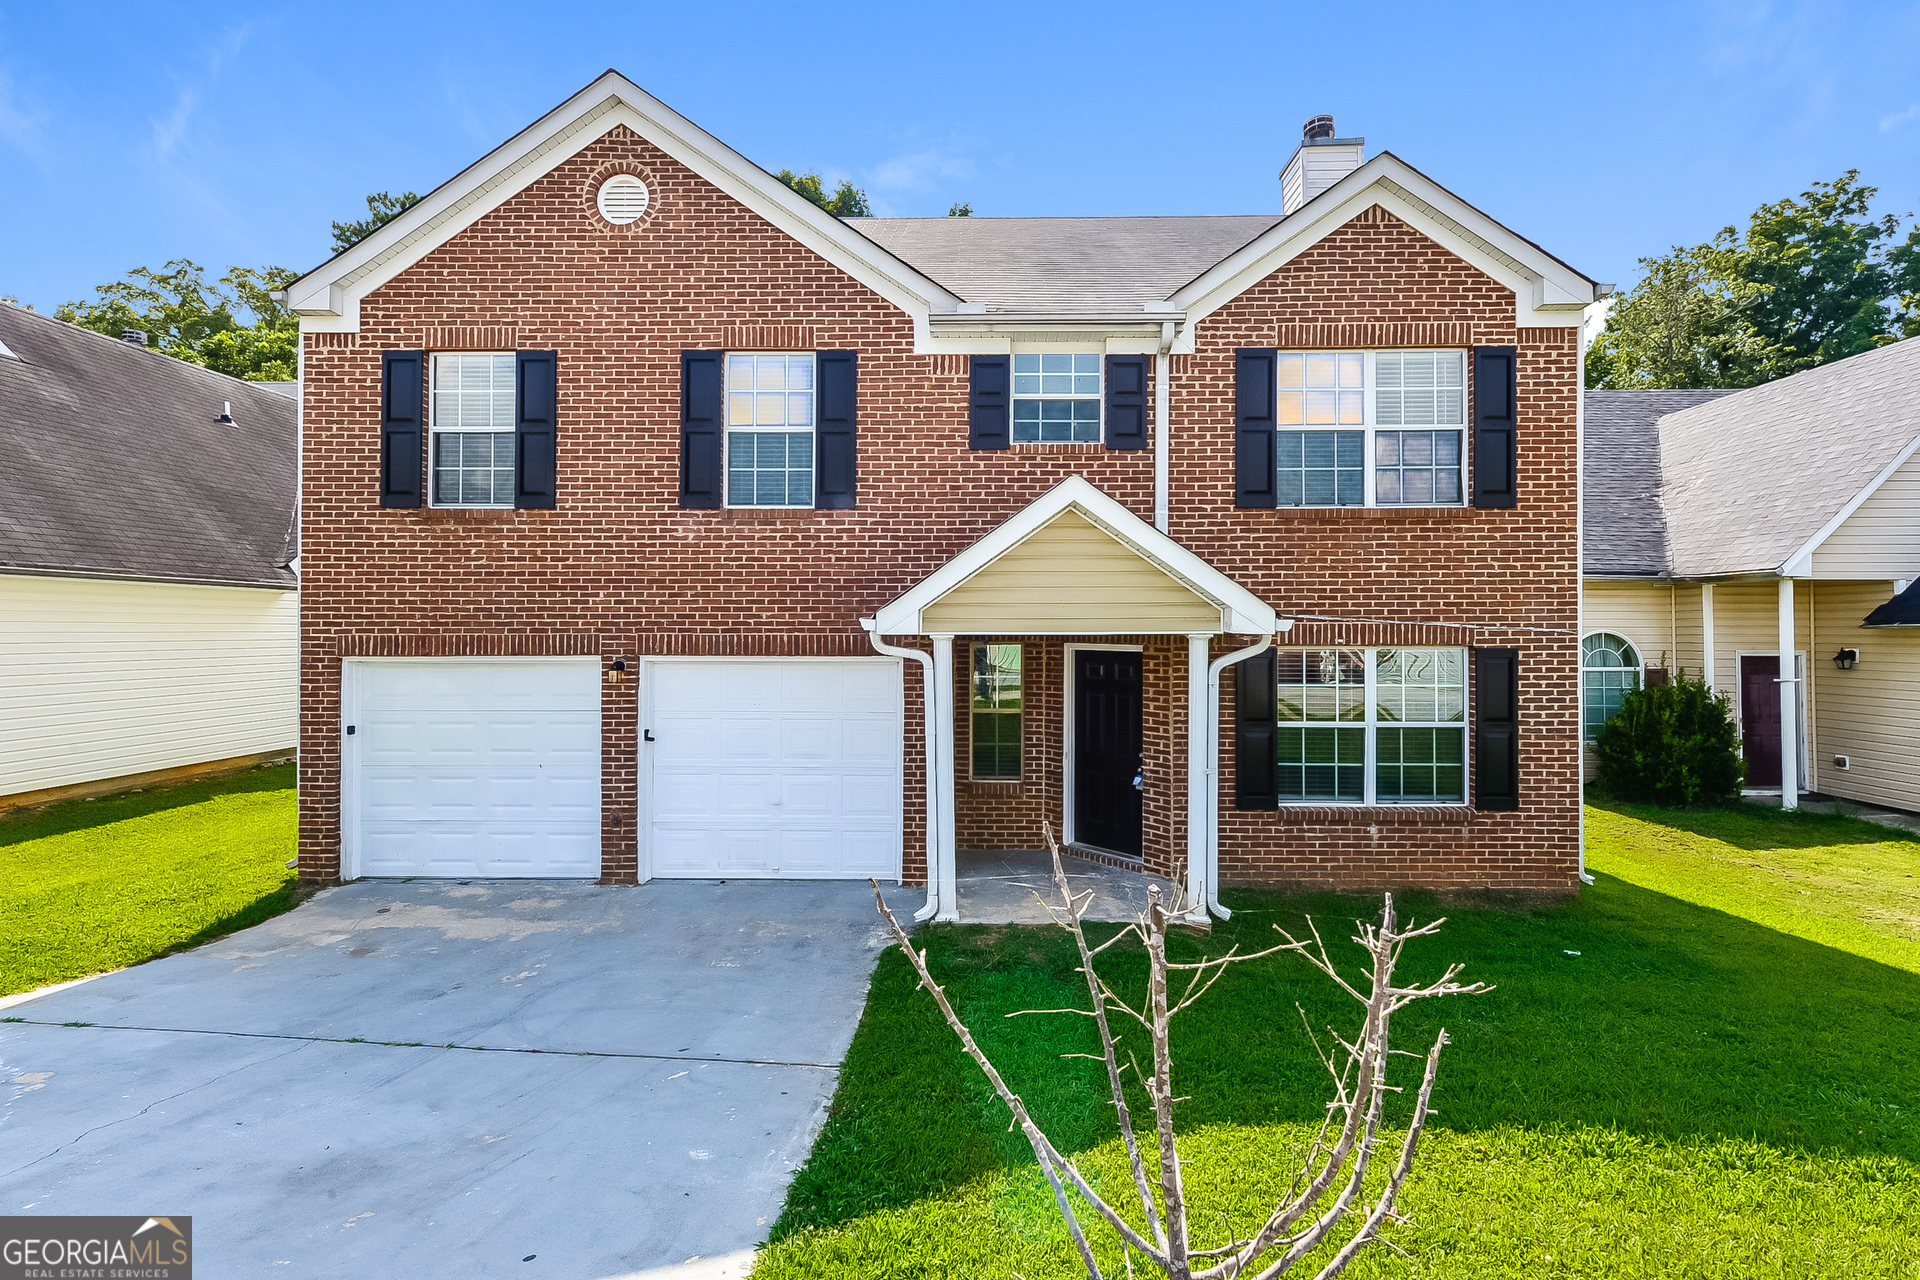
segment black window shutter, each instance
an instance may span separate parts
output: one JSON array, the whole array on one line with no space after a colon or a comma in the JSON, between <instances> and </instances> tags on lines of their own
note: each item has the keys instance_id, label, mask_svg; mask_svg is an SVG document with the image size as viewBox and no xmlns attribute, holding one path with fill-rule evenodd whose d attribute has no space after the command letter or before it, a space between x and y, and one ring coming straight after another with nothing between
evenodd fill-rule
<instances>
[{"instance_id":1,"label":"black window shutter","mask_svg":"<svg viewBox=\"0 0 1920 1280\"><path fill-rule=\"evenodd\" d=\"M722 507L724 423L723 351L684 351L682 355L680 508L709 509Z\"/></svg>"},{"instance_id":2,"label":"black window shutter","mask_svg":"<svg viewBox=\"0 0 1920 1280\"><path fill-rule=\"evenodd\" d=\"M1516 347L1475 347L1474 356L1473 506L1483 508L1514 508L1517 504L1517 414Z\"/></svg>"},{"instance_id":3,"label":"black window shutter","mask_svg":"<svg viewBox=\"0 0 1920 1280\"><path fill-rule=\"evenodd\" d=\"M1235 506L1243 508L1272 508L1276 506L1275 380L1277 364L1276 348L1248 348L1235 351Z\"/></svg>"},{"instance_id":4,"label":"black window shutter","mask_svg":"<svg viewBox=\"0 0 1920 1280\"><path fill-rule=\"evenodd\" d=\"M816 507L820 509L853 509L857 504L857 357L853 351L821 351L816 354L817 372Z\"/></svg>"},{"instance_id":5,"label":"black window shutter","mask_svg":"<svg viewBox=\"0 0 1920 1280\"><path fill-rule=\"evenodd\" d=\"M1475 710L1474 719L1475 759L1475 808L1486 811L1517 810L1519 806L1518 773L1518 649L1474 649Z\"/></svg>"},{"instance_id":6,"label":"black window shutter","mask_svg":"<svg viewBox=\"0 0 1920 1280\"><path fill-rule=\"evenodd\" d=\"M522 351L516 353L516 509L555 509L556 503L557 445L557 353L552 351Z\"/></svg>"},{"instance_id":7,"label":"black window shutter","mask_svg":"<svg viewBox=\"0 0 1920 1280\"><path fill-rule=\"evenodd\" d=\"M1238 809L1277 809L1277 732L1276 711L1277 685L1276 656L1272 648L1241 661L1235 668L1236 728L1236 771L1235 804Z\"/></svg>"},{"instance_id":8,"label":"black window shutter","mask_svg":"<svg viewBox=\"0 0 1920 1280\"><path fill-rule=\"evenodd\" d=\"M1147 355L1109 355L1106 359L1105 439L1108 448L1118 450L1141 450L1147 447Z\"/></svg>"},{"instance_id":9,"label":"black window shutter","mask_svg":"<svg viewBox=\"0 0 1920 1280\"><path fill-rule=\"evenodd\" d=\"M969 396L969 448L975 450L1004 450L1010 448L1010 357L1003 355L974 355L970 359Z\"/></svg>"},{"instance_id":10,"label":"black window shutter","mask_svg":"<svg viewBox=\"0 0 1920 1280\"><path fill-rule=\"evenodd\" d=\"M424 357L423 351L382 351L380 501L382 508L415 508L421 505Z\"/></svg>"}]
</instances>

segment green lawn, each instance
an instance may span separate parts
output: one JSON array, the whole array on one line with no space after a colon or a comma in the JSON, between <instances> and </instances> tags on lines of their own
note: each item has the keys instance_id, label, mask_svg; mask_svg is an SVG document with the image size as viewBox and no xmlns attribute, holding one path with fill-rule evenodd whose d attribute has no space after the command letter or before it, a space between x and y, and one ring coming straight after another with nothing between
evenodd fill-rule
<instances>
[{"instance_id":1,"label":"green lawn","mask_svg":"<svg viewBox=\"0 0 1920 1280\"><path fill-rule=\"evenodd\" d=\"M1411 1007L1397 1024L1400 1046L1424 1048L1441 1020L1451 1032L1426 1145L1402 1198L1414 1221L1389 1233L1410 1259L1379 1249L1362 1256L1349 1275L1439 1277L1920 1277L1920 878L1920 844L1862 821L1755 809L1688 815L1622 807L1590 809L1589 861L1599 878L1576 903L1539 910L1449 907L1442 935L1410 947L1404 973L1421 978L1456 958L1497 991ZM1066 1277L1081 1274L1031 1155L895 950L883 956L826 1125L755 1270L757 1280L836 1276ZM1295 1003L1318 1025L1353 1026L1356 1010L1295 957L1237 969L1176 1026L1176 1067L1190 1189L1219 1217L1196 1224L1206 1246L1266 1211L1289 1180L1293 1150L1326 1096ZM1002 1018L1007 1011L1085 1000L1059 930L956 926L921 933L958 1009L1054 1138L1124 1194L1126 1178L1098 1065L1056 1056L1093 1047L1084 1019ZM1339 923L1377 909L1377 901L1231 893L1235 917L1206 940L1179 939L1186 952L1260 945L1310 911L1334 944L1357 956ZM1116 948L1113 970L1137 985L1145 962ZM1400 900L1424 919L1439 908L1411 894Z\"/></svg>"},{"instance_id":2,"label":"green lawn","mask_svg":"<svg viewBox=\"0 0 1920 1280\"><path fill-rule=\"evenodd\" d=\"M295 905L294 873L284 865L294 852L296 836L293 765L282 765L228 777L98 799L66 802L0 820L0 996L138 963L266 919Z\"/></svg>"}]
</instances>

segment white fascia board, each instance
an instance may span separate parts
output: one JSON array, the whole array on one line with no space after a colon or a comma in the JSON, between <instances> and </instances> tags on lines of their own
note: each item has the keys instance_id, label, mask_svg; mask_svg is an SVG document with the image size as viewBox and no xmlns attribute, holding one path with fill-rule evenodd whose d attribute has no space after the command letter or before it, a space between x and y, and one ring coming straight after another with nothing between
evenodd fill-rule
<instances>
[{"instance_id":1,"label":"white fascia board","mask_svg":"<svg viewBox=\"0 0 1920 1280\"><path fill-rule=\"evenodd\" d=\"M1911 441L1867 484L1846 503L1806 542L1783 561L1777 572L1782 577L1812 577L1812 554L1837 530L1920 449L1920 436Z\"/></svg>"},{"instance_id":2,"label":"white fascia board","mask_svg":"<svg viewBox=\"0 0 1920 1280\"><path fill-rule=\"evenodd\" d=\"M1167 302L1186 313L1189 322L1173 351L1191 353L1195 324L1346 224L1372 204L1378 204L1515 292L1517 326L1568 327L1580 324L1581 309L1593 301L1594 283L1411 168L1391 153L1382 152L1262 235L1174 293Z\"/></svg>"},{"instance_id":3,"label":"white fascia board","mask_svg":"<svg viewBox=\"0 0 1920 1280\"><path fill-rule=\"evenodd\" d=\"M921 613L1071 508L1124 546L1202 598L1221 608L1223 631L1240 634L1272 634L1278 622L1274 610L1224 574L1146 522L1083 477L1071 475L874 614L877 632L884 635L922 635Z\"/></svg>"},{"instance_id":4,"label":"white fascia board","mask_svg":"<svg viewBox=\"0 0 1920 1280\"><path fill-rule=\"evenodd\" d=\"M288 302L309 331L357 331L359 298L379 287L616 126L622 124L738 202L912 316L919 336L929 311L954 311L963 300L792 191L772 176L617 73L610 71L352 248L288 286Z\"/></svg>"}]
</instances>

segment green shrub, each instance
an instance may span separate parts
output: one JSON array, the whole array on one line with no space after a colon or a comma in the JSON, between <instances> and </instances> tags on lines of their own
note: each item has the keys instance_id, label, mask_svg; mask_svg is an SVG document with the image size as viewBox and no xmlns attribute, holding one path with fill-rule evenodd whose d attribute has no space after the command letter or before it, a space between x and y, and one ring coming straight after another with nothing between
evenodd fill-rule
<instances>
[{"instance_id":1,"label":"green shrub","mask_svg":"<svg viewBox=\"0 0 1920 1280\"><path fill-rule=\"evenodd\" d=\"M1676 807L1723 804L1737 800L1746 772L1729 698L1680 670L1669 684L1648 686L1625 694L1619 712L1603 725L1594 743L1598 766L1596 786L1607 795L1620 800Z\"/></svg>"}]
</instances>

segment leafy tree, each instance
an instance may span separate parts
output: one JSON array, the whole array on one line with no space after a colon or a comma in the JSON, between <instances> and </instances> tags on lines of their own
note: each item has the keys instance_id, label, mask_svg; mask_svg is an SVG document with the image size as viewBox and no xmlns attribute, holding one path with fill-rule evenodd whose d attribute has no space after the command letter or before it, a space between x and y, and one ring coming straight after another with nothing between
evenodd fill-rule
<instances>
[{"instance_id":1,"label":"leafy tree","mask_svg":"<svg viewBox=\"0 0 1920 1280\"><path fill-rule=\"evenodd\" d=\"M1871 349L1920 330L1920 227L1897 245L1901 216L1873 217L1867 211L1878 189L1860 184L1857 171L1850 170L1832 183L1816 183L1799 197L1763 205L1750 216L1745 232L1726 226L1708 243L1641 260L1643 279L1614 306L1605 329L1588 350L1587 381L1590 387L1749 387Z\"/></svg>"},{"instance_id":2,"label":"leafy tree","mask_svg":"<svg viewBox=\"0 0 1920 1280\"><path fill-rule=\"evenodd\" d=\"M1678 807L1731 803L1738 797L1746 770L1729 698L1679 670L1671 682L1626 692L1619 711L1603 725L1593 744L1597 763L1596 789L1616 799Z\"/></svg>"},{"instance_id":3,"label":"leafy tree","mask_svg":"<svg viewBox=\"0 0 1920 1280\"><path fill-rule=\"evenodd\" d=\"M841 218L868 217L873 216L864 190L855 188L849 180L842 180L833 194L829 195L824 191L823 180L817 172L810 170L805 175L797 175L790 170L781 170L775 177L808 200L829 213Z\"/></svg>"},{"instance_id":4,"label":"leafy tree","mask_svg":"<svg viewBox=\"0 0 1920 1280\"><path fill-rule=\"evenodd\" d=\"M950 206L947 217L969 217L974 214L970 203L956 202Z\"/></svg>"},{"instance_id":5,"label":"leafy tree","mask_svg":"<svg viewBox=\"0 0 1920 1280\"><path fill-rule=\"evenodd\" d=\"M369 194L365 199L370 215L361 221L332 223L333 249L336 254L343 252L367 237L423 198L410 190L396 196L384 191Z\"/></svg>"},{"instance_id":6,"label":"leafy tree","mask_svg":"<svg viewBox=\"0 0 1920 1280\"><path fill-rule=\"evenodd\" d=\"M175 358L247 380L286 381L297 376L298 319L269 296L298 277L298 272L282 267L232 268L214 284L206 282L203 268L188 259L169 260L160 271L137 267L123 280L97 287L95 300L68 302L56 309L55 318L117 338L128 328L147 332L148 344Z\"/></svg>"}]
</instances>

